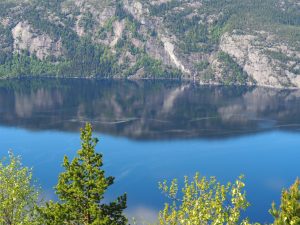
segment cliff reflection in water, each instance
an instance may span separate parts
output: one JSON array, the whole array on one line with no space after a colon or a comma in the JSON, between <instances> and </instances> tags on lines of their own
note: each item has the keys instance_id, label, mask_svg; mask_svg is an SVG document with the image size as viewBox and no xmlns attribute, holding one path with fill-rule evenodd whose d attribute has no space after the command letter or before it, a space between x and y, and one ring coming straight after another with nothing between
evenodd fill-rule
<instances>
[{"instance_id":1,"label":"cliff reflection in water","mask_svg":"<svg viewBox=\"0 0 300 225\"><path fill-rule=\"evenodd\" d=\"M49 79L25 79L19 80L0 81L0 125L11 126L17 126L37 130L47 130L51 129L77 132L84 122L91 121L98 132L137 139L204 138L217 138L234 136L276 129L286 129L292 131L300 131L300 90L282 90L262 88L195 86L189 83L158 81L112 81Z\"/></svg>"}]
</instances>

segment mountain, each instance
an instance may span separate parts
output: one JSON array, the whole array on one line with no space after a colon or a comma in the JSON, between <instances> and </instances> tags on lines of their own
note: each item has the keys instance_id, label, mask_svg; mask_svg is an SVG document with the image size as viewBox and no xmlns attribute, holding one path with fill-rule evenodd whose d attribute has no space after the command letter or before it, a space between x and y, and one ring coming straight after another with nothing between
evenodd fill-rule
<instances>
[{"instance_id":1,"label":"mountain","mask_svg":"<svg viewBox=\"0 0 300 225\"><path fill-rule=\"evenodd\" d=\"M300 2L296 0L152 0L8 0L1 0L0 5L0 78L34 75L43 76L117 78L139 79L146 78L160 79L164 78L193 80L198 83L248 85L254 85L274 87L300 87Z\"/></svg>"}]
</instances>

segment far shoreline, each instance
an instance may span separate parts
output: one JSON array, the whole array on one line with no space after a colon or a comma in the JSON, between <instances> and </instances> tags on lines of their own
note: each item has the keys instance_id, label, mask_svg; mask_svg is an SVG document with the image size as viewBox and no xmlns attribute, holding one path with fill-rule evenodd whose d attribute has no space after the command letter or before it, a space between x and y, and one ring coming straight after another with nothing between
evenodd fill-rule
<instances>
[{"instance_id":1,"label":"far shoreline","mask_svg":"<svg viewBox=\"0 0 300 225\"><path fill-rule=\"evenodd\" d=\"M207 86L216 87L220 86L227 87L239 87L256 88L256 87L272 89L281 90L300 90L300 87L287 87L279 86L265 85L249 83L247 84L227 84L215 82L207 82L185 78L165 78L167 77L161 78L136 78L108 77L89 77L67 76L61 76L39 75L32 75L28 76L22 75L24 76L6 77L0 77L0 82L3 81L8 80L37 79L60 79L73 80L71 79L77 80L81 79L82 80L95 80L100 81L102 80L121 81L173 81L190 83L191 84L201 86Z\"/></svg>"}]
</instances>

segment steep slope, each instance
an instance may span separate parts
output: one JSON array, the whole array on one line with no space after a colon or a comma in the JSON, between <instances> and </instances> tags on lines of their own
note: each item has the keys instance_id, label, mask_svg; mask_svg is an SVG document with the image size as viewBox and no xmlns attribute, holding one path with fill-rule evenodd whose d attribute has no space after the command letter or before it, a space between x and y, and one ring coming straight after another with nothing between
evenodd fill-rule
<instances>
[{"instance_id":1,"label":"steep slope","mask_svg":"<svg viewBox=\"0 0 300 225\"><path fill-rule=\"evenodd\" d=\"M300 3L295 0L232 0L228 1L220 0L105 0L29 0L25 1L7 0L0 3L0 77L8 77L24 75L47 75L81 77L128 78L132 79L147 78L175 78L190 79L200 83L221 84L254 84L275 87L300 87Z\"/></svg>"}]
</instances>

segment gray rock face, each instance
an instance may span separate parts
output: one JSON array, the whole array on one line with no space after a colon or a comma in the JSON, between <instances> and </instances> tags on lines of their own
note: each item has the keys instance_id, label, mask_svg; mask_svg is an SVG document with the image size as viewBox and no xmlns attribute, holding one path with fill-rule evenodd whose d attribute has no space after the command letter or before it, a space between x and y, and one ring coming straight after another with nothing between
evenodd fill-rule
<instances>
[{"instance_id":1,"label":"gray rock face","mask_svg":"<svg viewBox=\"0 0 300 225\"><path fill-rule=\"evenodd\" d=\"M25 20L24 22L20 22L12 29L13 43L13 51L16 53L20 53L24 50L28 50L30 54L34 54L37 58L42 60L49 56L58 57L62 55L62 45L61 41L55 41L51 39L51 37L46 34L40 34L29 25Z\"/></svg>"},{"instance_id":2,"label":"gray rock face","mask_svg":"<svg viewBox=\"0 0 300 225\"><path fill-rule=\"evenodd\" d=\"M270 38L265 38L272 36L261 32L257 32L256 35L239 35L226 33L221 39L220 48L223 51L227 53L234 58L234 59L244 70L249 75L261 86L278 87L300 87L300 76L294 72L292 72L294 67L299 65L300 57L300 53L288 46L277 42ZM280 60L272 58L272 54L279 54L286 58L286 62L282 63ZM262 41L261 36L265 37Z\"/></svg>"},{"instance_id":3,"label":"gray rock face","mask_svg":"<svg viewBox=\"0 0 300 225\"><path fill-rule=\"evenodd\" d=\"M17 1L7 2L5 13L0 14L0 31L6 30L0 33L0 54L28 52L41 60L45 60L49 57L59 60L67 57L72 62L72 55L66 53L68 47L74 48L70 39L89 40L95 46L106 48L105 53L116 58L115 63L121 69L112 77L119 78L155 78L155 74L147 75L150 66L150 73L156 70L158 65L166 71L177 71L183 79L191 79L198 83L221 84L255 85L283 88L287 87L300 88L300 41L299 37L300 25L299 15L300 5L294 0L266 0L262 2L258 0L244 0L243 2L234 0L230 4L221 0L217 0L212 3L200 0L184 0L180 1L170 0L69 0L54 2L48 0L34 1ZM259 9L255 9L253 1L271 9L289 20L278 25L274 22L269 24L271 28L264 25L264 21L272 21L272 17L267 17L248 26L246 22L241 26L241 20L249 21L247 17L243 18L243 10L248 13L251 20L260 19L255 17L256 13L261 13ZM225 61L219 59L223 52L227 55Z\"/></svg>"}]
</instances>

